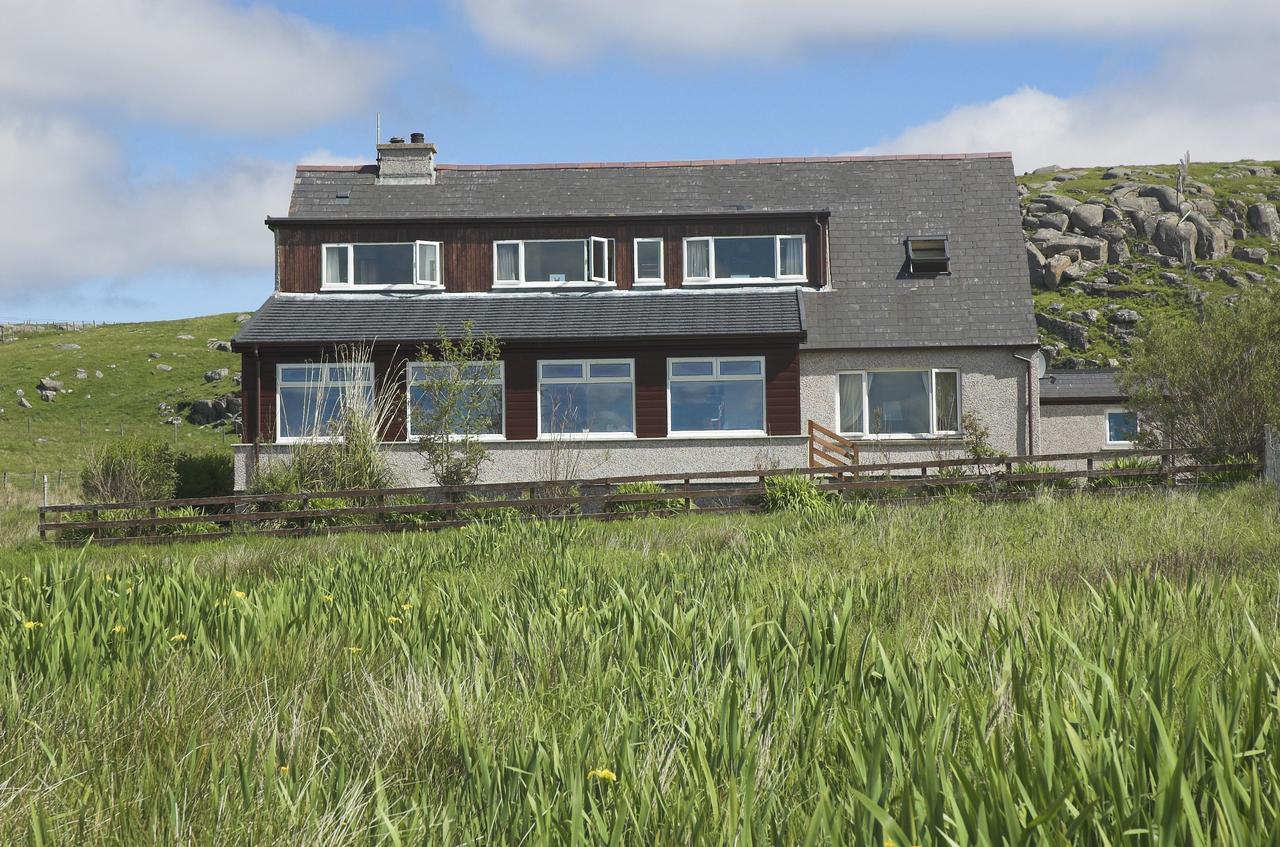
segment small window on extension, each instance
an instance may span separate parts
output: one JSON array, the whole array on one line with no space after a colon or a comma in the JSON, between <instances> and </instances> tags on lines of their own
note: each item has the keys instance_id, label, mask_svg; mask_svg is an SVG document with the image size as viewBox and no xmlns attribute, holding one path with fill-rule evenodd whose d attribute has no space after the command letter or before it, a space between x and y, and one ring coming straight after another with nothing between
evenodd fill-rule
<instances>
[{"instance_id":1,"label":"small window on extension","mask_svg":"<svg viewBox=\"0 0 1280 847\"><path fill-rule=\"evenodd\" d=\"M907 247L909 271L913 274L944 274L950 272L948 242L945 236L907 238Z\"/></svg>"}]
</instances>

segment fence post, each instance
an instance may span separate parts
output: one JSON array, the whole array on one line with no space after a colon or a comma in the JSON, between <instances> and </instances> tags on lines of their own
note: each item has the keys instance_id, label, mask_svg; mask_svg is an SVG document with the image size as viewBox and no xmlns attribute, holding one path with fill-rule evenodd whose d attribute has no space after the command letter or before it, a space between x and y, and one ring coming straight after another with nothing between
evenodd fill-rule
<instances>
[{"instance_id":1,"label":"fence post","mask_svg":"<svg viewBox=\"0 0 1280 847\"><path fill-rule=\"evenodd\" d=\"M48 474L43 474L42 501L42 505L46 506L49 505L48 494Z\"/></svg>"},{"instance_id":2,"label":"fence post","mask_svg":"<svg viewBox=\"0 0 1280 847\"><path fill-rule=\"evenodd\" d=\"M1280 489L1280 433L1268 425L1264 427L1264 460L1263 473L1265 478Z\"/></svg>"}]
</instances>

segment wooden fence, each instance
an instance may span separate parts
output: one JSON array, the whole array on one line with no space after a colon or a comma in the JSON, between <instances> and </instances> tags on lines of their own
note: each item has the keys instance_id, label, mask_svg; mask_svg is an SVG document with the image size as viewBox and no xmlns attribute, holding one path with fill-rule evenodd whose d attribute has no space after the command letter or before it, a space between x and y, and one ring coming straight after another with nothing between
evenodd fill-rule
<instances>
[{"instance_id":1,"label":"wooden fence","mask_svg":"<svg viewBox=\"0 0 1280 847\"><path fill-rule=\"evenodd\" d=\"M92 537L98 543L146 543L221 538L245 534L288 536L359 531L402 531L460 526L502 509L517 519L562 518L609 520L697 507L701 511L752 511L770 476L809 475L821 491L888 502L918 502L959 489L983 500L1023 499L1058 487L1104 493L1134 489L1138 485L1188 486L1202 484L1207 478L1257 476L1262 463L1204 463L1197 457L1206 451L1137 449L984 459L963 458L816 468L750 469L535 482L274 494L246 494L192 499L41 506L38 510L40 539L59 544L80 544ZM659 483L661 491L621 492L619 486L638 482ZM1110 467L1116 459L1137 457L1148 461L1133 467ZM1043 470L1046 462L1074 462L1078 468Z\"/></svg>"}]
</instances>

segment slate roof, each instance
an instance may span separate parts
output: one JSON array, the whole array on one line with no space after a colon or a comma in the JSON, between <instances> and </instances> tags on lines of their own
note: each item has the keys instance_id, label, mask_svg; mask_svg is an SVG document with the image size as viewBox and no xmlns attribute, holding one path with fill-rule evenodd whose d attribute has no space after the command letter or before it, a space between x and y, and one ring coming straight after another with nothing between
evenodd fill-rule
<instances>
[{"instance_id":1,"label":"slate roof","mask_svg":"<svg viewBox=\"0 0 1280 847\"><path fill-rule=\"evenodd\" d=\"M829 211L830 289L806 294L810 318L807 348L826 348L1033 345L1037 343L1012 161L1007 153L965 155L729 160L694 162L489 166L439 164L434 185L376 185L377 167L299 166L288 219L323 219L602 216L788 211ZM906 277L904 239L910 236L944 234L949 236L952 274L932 277Z\"/></svg>"},{"instance_id":2,"label":"slate roof","mask_svg":"<svg viewBox=\"0 0 1280 847\"><path fill-rule=\"evenodd\" d=\"M625 338L674 338L787 337L799 340L805 335L804 315L799 294L793 288L745 291L633 293L624 292L422 295L399 297L393 294L333 295L273 295L239 331L233 343L237 350L259 344L347 342L417 342L438 337L441 327L451 338L462 335L464 321L472 321L474 330L505 340Z\"/></svg>"},{"instance_id":3,"label":"slate roof","mask_svg":"<svg viewBox=\"0 0 1280 847\"><path fill-rule=\"evenodd\" d=\"M1040 403L1059 404L1094 402L1122 402L1128 398L1117 382L1118 370L1097 368L1073 370L1050 370L1040 380Z\"/></svg>"}]
</instances>

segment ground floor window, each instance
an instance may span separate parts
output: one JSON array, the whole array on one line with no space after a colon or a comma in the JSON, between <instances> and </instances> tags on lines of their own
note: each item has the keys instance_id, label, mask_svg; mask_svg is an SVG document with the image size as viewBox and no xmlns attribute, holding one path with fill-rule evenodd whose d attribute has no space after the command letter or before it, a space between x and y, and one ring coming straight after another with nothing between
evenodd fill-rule
<instances>
[{"instance_id":1,"label":"ground floor window","mask_svg":"<svg viewBox=\"0 0 1280 847\"><path fill-rule=\"evenodd\" d=\"M959 371L954 369L932 369L928 370L873 370L845 372L838 375L838 428L844 434L895 437L926 437L959 432L960 396Z\"/></svg>"},{"instance_id":2,"label":"ground floor window","mask_svg":"<svg viewBox=\"0 0 1280 847\"><path fill-rule=\"evenodd\" d=\"M286 441L311 438L331 438L337 436L343 410L353 402L372 403L373 385L373 364L359 364L311 364L279 365L277 371L277 441Z\"/></svg>"},{"instance_id":3,"label":"ground floor window","mask_svg":"<svg viewBox=\"0 0 1280 847\"><path fill-rule=\"evenodd\" d=\"M765 400L764 359L759 357L729 357L725 358L674 358L668 360L670 433L710 433L723 432L757 434L765 432Z\"/></svg>"},{"instance_id":4,"label":"ground floor window","mask_svg":"<svg viewBox=\"0 0 1280 847\"><path fill-rule=\"evenodd\" d=\"M1129 409L1108 409L1105 415L1105 444L1109 447L1134 447L1137 441L1139 429L1137 414Z\"/></svg>"},{"instance_id":5,"label":"ground floor window","mask_svg":"<svg viewBox=\"0 0 1280 847\"><path fill-rule=\"evenodd\" d=\"M542 437L558 434L617 436L634 435L634 361L626 359L591 360L541 360L538 365L539 432Z\"/></svg>"},{"instance_id":6,"label":"ground floor window","mask_svg":"<svg viewBox=\"0 0 1280 847\"><path fill-rule=\"evenodd\" d=\"M407 369L409 410L408 431L410 439L421 436L441 404L450 404L454 409L448 413L452 433L495 437L504 434L504 369L501 361L476 361L461 365L443 362L410 362Z\"/></svg>"}]
</instances>

